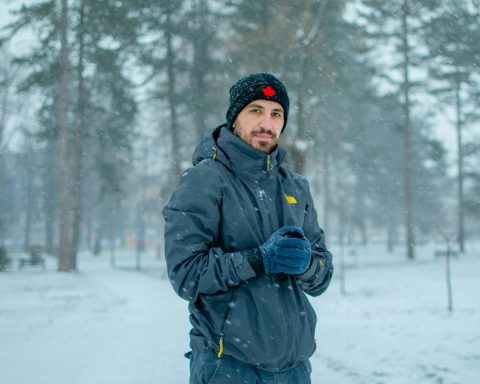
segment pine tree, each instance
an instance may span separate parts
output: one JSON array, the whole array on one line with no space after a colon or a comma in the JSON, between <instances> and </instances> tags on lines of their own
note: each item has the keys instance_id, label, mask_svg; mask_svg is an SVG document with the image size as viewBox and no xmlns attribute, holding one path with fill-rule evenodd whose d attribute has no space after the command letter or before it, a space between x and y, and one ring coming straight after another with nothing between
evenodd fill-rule
<instances>
[{"instance_id":1,"label":"pine tree","mask_svg":"<svg viewBox=\"0 0 480 384\"><path fill-rule=\"evenodd\" d=\"M384 42L393 44L394 49L393 56L398 58L394 66L382 75L388 77L390 84L402 92L403 121L402 126L404 137L404 164L405 168L404 177L404 193L405 203L404 207L407 254L408 259L414 259L415 233L414 199L415 183L413 176L415 166L413 156L413 139L414 135L412 123L412 109L414 105L412 94L415 83L411 77L412 67L421 65L417 59L416 44L416 36L423 27L425 15L429 12L434 2L429 0L415 2L410 0L391 0L387 1L371 0L362 0L363 5L362 17L367 24L372 41L380 46ZM392 75L396 70L397 81Z\"/></svg>"},{"instance_id":2,"label":"pine tree","mask_svg":"<svg viewBox=\"0 0 480 384\"><path fill-rule=\"evenodd\" d=\"M61 7L60 29L59 30L61 44L59 61L60 69L60 81L58 85L58 93L57 116L59 134L58 138L59 142L59 161L60 213L59 259L58 270L62 272L67 272L76 269L75 261L71 257L70 251L71 243L70 226L71 212L70 189L69 164L69 124L68 120L69 96L68 92L70 63L69 58L68 35L67 37L69 27L68 0L62 0Z\"/></svg>"},{"instance_id":3,"label":"pine tree","mask_svg":"<svg viewBox=\"0 0 480 384\"><path fill-rule=\"evenodd\" d=\"M425 31L424 36L429 46L430 53L429 68L432 81L431 92L435 94L443 104L454 106L455 112L455 122L457 142L457 211L458 215L457 226L457 238L460 251L465 252L465 194L464 189L466 173L465 166L465 149L464 130L467 126L467 118L479 106L472 102L472 95L480 85L478 79L479 71L477 62L480 58L478 51L478 40L480 36L480 14L472 1L463 0L454 2L443 1Z\"/></svg>"},{"instance_id":4,"label":"pine tree","mask_svg":"<svg viewBox=\"0 0 480 384\"><path fill-rule=\"evenodd\" d=\"M125 59L131 51L132 32L128 9L124 4L113 1L97 2L81 0L70 4L62 0L59 19L55 1L48 1L20 8L16 13L17 19L8 27L10 37L23 28L38 30L37 43L30 52L15 60L29 70L20 86L20 91L28 92L34 89L42 89L43 103L39 112L39 120L45 127L43 132L39 132L39 138L47 141L53 149L58 146L59 185L60 191L60 243L59 271L75 270L82 218L83 183L86 166L90 166L96 169L99 175L99 193L105 197L120 193L121 181L129 163L130 140L136 112L136 104L131 93L131 82L125 75L124 70L129 61ZM51 239L51 231L47 226L47 236ZM94 159L89 164L85 164L86 159ZM71 172L75 178L68 179ZM67 150L70 145L74 150Z\"/></svg>"},{"instance_id":5,"label":"pine tree","mask_svg":"<svg viewBox=\"0 0 480 384\"><path fill-rule=\"evenodd\" d=\"M8 201L6 200L7 192L7 181L4 155L7 151L6 139L5 137L9 112L12 103L13 85L15 75L15 71L10 60L10 56L6 47L0 49L0 52L2 56L0 63L0 247L4 241L3 237L7 226L7 217L6 213L8 205Z\"/></svg>"},{"instance_id":6,"label":"pine tree","mask_svg":"<svg viewBox=\"0 0 480 384\"><path fill-rule=\"evenodd\" d=\"M185 94L188 64L186 59L187 43L183 37L185 26L185 0L174 0L163 2L145 0L138 4L135 16L138 39L137 56L140 64L144 69L144 79L142 80L149 104L153 105L155 110L155 121L159 122L155 128L157 137L167 136L170 140L168 174L175 179L181 176L182 145L180 130L185 128L190 134L195 132L180 119L180 110L185 109ZM164 195L169 195L172 191L169 189ZM164 119L168 120L168 124L163 124ZM157 107L166 104L166 108ZM168 113L163 112L164 108Z\"/></svg>"}]
</instances>

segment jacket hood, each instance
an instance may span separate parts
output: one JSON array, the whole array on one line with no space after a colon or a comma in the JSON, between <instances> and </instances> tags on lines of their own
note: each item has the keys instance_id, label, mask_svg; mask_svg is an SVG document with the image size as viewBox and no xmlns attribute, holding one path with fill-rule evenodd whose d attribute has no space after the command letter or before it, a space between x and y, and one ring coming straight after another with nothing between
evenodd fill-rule
<instances>
[{"instance_id":1,"label":"jacket hood","mask_svg":"<svg viewBox=\"0 0 480 384\"><path fill-rule=\"evenodd\" d=\"M255 178L264 175L268 175L277 171L286 156L287 152L278 146L268 155L252 147L237 136L229 129L227 124L219 126L202 137L194 152L192 162L194 166L206 159L213 159L222 163L229 169L240 174Z\"/></svg>"},{"instance_id":2,"label":"jacket hood","mask_svg":"<svg viewBox=\"0 0 480 384\"><path fill-rule=\"evenodd\" d=\"M209 131L203 135L195 149L193 155L192 160L192 164L195 166L202 161L206 159L212 158L216 159L215 154L217 150L217 142L221 128L228 126L226 125L221 125L212 130Z\"/></svg>"}]
</instances>

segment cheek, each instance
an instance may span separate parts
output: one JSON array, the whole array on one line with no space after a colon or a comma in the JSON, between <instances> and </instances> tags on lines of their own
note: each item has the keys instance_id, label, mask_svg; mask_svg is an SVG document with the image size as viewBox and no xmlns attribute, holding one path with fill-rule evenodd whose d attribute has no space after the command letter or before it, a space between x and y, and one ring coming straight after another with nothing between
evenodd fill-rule
<instances>
[{"instance_id":1,"label":"cheek","mask_svg":"<svg viewBox=\"0 0 480 384\"><path fill-rule=\"evenodd\" d=\"M237 127L236 131L235 129L235 134L239 137L245 140L249 138L249 130L247 127L243 126L239 127Z\"/></svg>"},{"instance_id":2,"label":"cheek","mask_svg":"<svg viewBox=\"0 0 480 384\"><path fill-rule=\"evenodd\" d=\"M284 122L283 121L276 124L275 125L275 129L277 136L280 136L283 126Z\"/></svg>"},{"instance_id":3,"label":"cheek","mask_svg":"<svg viewBox=\"0 0 480 384\"><path fill-rule=\"evenodd\" d=\"M248 120L249 121L244 121L241 126L242 136L246 137L250 136L251 132L255 129L255 123L254 121Z\"/></svg>"}]
</instances>

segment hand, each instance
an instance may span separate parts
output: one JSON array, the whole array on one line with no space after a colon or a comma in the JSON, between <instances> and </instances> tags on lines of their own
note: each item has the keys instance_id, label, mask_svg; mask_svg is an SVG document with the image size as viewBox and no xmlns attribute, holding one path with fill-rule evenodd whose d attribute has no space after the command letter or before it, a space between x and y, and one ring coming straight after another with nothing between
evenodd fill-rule
<instances>
[{"instance_id":1,"label":"hand","mask_svg":"<svg viewBox=\"0 0 480 384\"><path fill-rule=\"evenodd\" d=\"M311 256L311 243L306 239L302 229L294 226L287 226L281 228L272 234L263 245L259 247L261 253L266 274L276 273L297 274L301 274L305 272L310 264Z\"/></svg>"}]
</instances>

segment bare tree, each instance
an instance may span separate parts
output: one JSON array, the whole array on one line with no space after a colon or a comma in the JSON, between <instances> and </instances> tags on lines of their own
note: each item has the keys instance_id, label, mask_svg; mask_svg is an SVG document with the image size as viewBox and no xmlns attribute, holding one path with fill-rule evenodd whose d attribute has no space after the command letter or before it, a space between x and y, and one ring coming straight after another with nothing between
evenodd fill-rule
<instances>
[{"instance_id":1,"label":"bare tree","mask_svg":"<svg viewBox=\"0 0 480 384\"><path fill-rule=\"evenodd\" d=\"M82 191L83 179L83 165L84 139L86 128L85 116L86 110L85 105L86 101L85 92L84 68L85 32L85 10L88 0L81 0L79 6L78 44L77 82L77 110L78 120L75 131L74 140L74 175L72 197L73 211L72 234L70 254L71 261L75 266L81 233L82 211L82 200L83 196Z\"/></svg>"},{"instance_id":2,"label":"bare tree","mask_svg":"<svg viewBox=\"0 0 480 384\"><path fill-rule=\"evenodd\" d=\"M4 149L4 134L6 129L7 119L7 110L9 102L12 79L11 69L6 59L7 55L1 55L4 57L3 62L0 63L0 103L0 185L4 186L4 161L3 157ZM2 235L4 232L3 228L4 224L3 206L0 206L0 244L2 244ZM2 187L0 190L0 196L4 195ZM0 203L4 202L0 199Z\"/></svg>"},{"instance_id":3,"label":"bare tree","mask_svg":"<svg viewBox=\"0 0 480 384\"><path fill-rule=\"evenodd\" d=\"M75 270L76 266L71 257L70 234L70 212L71 208L70 204L69 159L69 135L68 112L69 101L68 90L69 62L69 54L67 33L68 29L68 0L61 0L60 37L61 44L60 55L60 65L61 69L58 93L58 104L57 115L59 134L59 191L60 201L59 256L58 271L65 272Z\"/></svg>"},{"instance_id":4,"label":"bare tree","mask_svg":"<svg viewBox=\"0 0 480 384\"><path fill-rule=\"evenodd\" d=\"M175 64L175 54L173 48L172 20L171 22L173 10L172 6L168 6L166 10L165 37L166 46L167 50L166 55L167 71L168 103L170 115L170 124L172 164L171 165L172 176L176 178L180 177L181 167L181 159L179 129L177 119L177 98Z\"/></svg>"},{"instance_id":5,"label":"bare tree","mask_svg":"<svg viewBox=\"0 0 480 384\"><path fill-rule=\"evenodd\" d=\"M478 66L475 59L478 55L478 41L480 30L478 26L480 18L480 13L472 7L471 1L459 1L455 2L443 1L425 31L425 36L429 46L430 55L429 66L430 76L435 82L430 91L437 96L443 104L450 104L455 110L455 120L457 147L457 238L460 251L465 252L465 215L466 211L465 192L465 182L468 177L468 165L466 170L465 164L468 163L468 152L465 147L469 144L464 131L468 124L468 115L477 110L474 100L469 93L476 93L478 89Z\"/></svg>"},{"instance_id":6,"label":"bare tree","mask_svg":"<svg viewBox=\"0 0 480 384\"><path fill-rule=\"evenodd\" d=\"M410 13L408 0L403 0L401 17L402 21L401 35L403 60L402 64L403 78L403 85L402 83L404 101L403 99L404 122L403 126L404 134L404 155L405 171L404 175L405 181L404 185L405 191L405 223L406 231L407 257L412 260L415 256L414 251L414 245L415 241L414 234L413 211L413 200L412 155L411 120L410 111L411 107L410 94L410 56L409 25L408 18Z\"/></svg>"}]
</instances>

